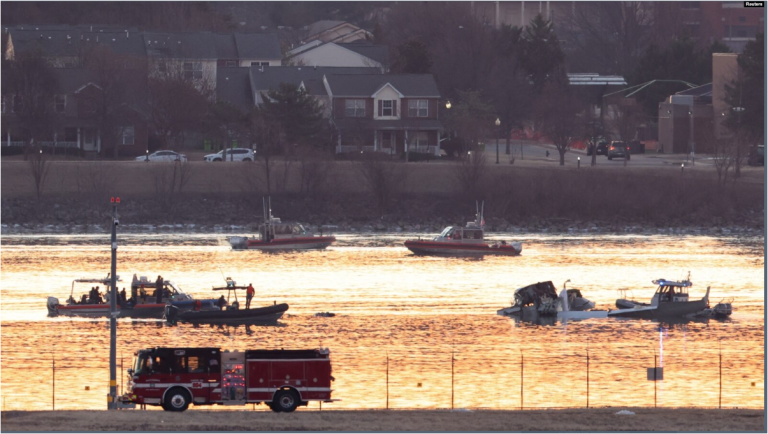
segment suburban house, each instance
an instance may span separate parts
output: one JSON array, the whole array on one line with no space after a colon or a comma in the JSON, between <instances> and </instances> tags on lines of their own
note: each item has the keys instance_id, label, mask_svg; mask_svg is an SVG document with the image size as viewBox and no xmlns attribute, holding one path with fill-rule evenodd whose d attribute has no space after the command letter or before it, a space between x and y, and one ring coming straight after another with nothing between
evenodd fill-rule
<instances>
[{"instance_id":1,"label":"suburban house","mask_svg":"<svg viewBox=\"0 0 768 434\"><path fill-rule=\"evenodd\" d=\"M78 68L56 68L51 70L56 83L57 92L50 104L50 109L54 114L53 121L54 131L49 140L38 144L45 146L53 146L57 148L74 148L86 153L112 153L114 149L105 149L99 129L96 102L100 96L101 88L96 84L98 81L91 70ZM124 122L116 128L118 153L123 156L143 154L148 148L148 132L146 115L138 108L134 106L123 105L115 108ZM3 117L2 134L4 146L23 146L15 132L15 100L12 95L7 94L3 100L2 109ZM5 87L6 76L4 74L3 79Z\"/></svg>"},{"instance_id":2,"label":"suburban house","mask_svg":"<svg viewBox=\"0 0 768 434\"><path fill-rule=\"evenodd\" d=\"M370 39L374 36L369 32L359 27L344 21L322 20L304 27L306 34L302 42L310 42L316 40L324 42L351 42L363 39Z\"/></svg>"},{"instance_id":3,"label":"suburban house","mask_svg":"<svg viewBox=\"0 0 768 434\"><path fill-rule=\"evenodd\" d=\"M321 42L316 40L287 52L286 55L289 61L297 65L310 66L362 67L377 67L384 73L388 72L389 67L388 56L388 47L380 45L374 45L364 41L349 43Z\"/></svg>"},{"instance_id":4,"label":"suburban house","mask_svg":"<svg viewBox=\"0 0 768 434\"><path fill-rule=\"evenodd\" d=\"M3 30L9 35L4 51L5 60L13 61L20 53L39 53L52 68L75 68L83 66L83 62L92 51L100 47L107 48L116 55L137 58L146 58L146 53L141 35L133 29L128 29L119 31L113 28L94 28L94 26L24 26L9 27Z\"/></svg>"},{"instance_id":5,"label":"suburban house","mask_svg":"<svg viewBox=\"0 0 768 434\"><path fill-rule=\"evenodd\" d=\"M400 75L364 74L326 74L323 80L332 108L332 121L338 133L336 152L372 151L398 154L407 151L440 155L440 135L443 128L438 115L438 109L440 96L434 77L429 74L404 74Z\"/></svg>"},{"instance_id":6,"label":"suburban house","mask_svg":"<svg viewBox=\"0 0 768 434\"><path fill-rule=\"evenodd\" d=\"M278 89L281 83L289 83L306 90L308 94L313 96L324 110L324 117L331 118L330 99L322 78L327 74L379 74L381 69L369 67L313 67L291 66L283 66L279 67L251 67L249 72L250 86L250 95L252 95L252 104L257 106L263 103L262 94L266 94L269 90Z\"/></svg>"},{"instance_id":7,"label":"suburban house","mask_svg":"<svg viewBox=\"0 0 768 434\"><path fill-rule=\"evenodd\" d=\"M226 67L271 66L277 66L281 65L282 59L282 53L277 35L264 33L234 33L230 34L212 34L216 48L217 54L217 66L222 67Z\"/></svg>"},{"instance_id":8,"label":"suburban house","mask_svg":"<svg viewBox=\"0 0 768 434\"><path fill-rule=\"evenodd\" d=\"M201 85L205 83L215 89L216 83L217 53L215 40L210 33L197 32L193 33L164 33L144 32L144 39L148 59L149 77L161 77L165 74L176 73L183 74L184 79L190 79Z\"/></svg>"}]
</instances>

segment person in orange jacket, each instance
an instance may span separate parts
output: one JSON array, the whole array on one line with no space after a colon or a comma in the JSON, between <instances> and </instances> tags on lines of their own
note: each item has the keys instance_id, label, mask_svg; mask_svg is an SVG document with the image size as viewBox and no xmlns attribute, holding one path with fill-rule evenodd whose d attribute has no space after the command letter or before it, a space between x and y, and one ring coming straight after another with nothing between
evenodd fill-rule
<instances>
[{"instance_id":1,"label":"person in orange jacket","mask_svg":"<svg viewBox=\"0 0 768 434\"><path fill-rule=\"evenodd\" d=\"M250 309L250 304L255 292L254 288L250 282L249 284L246 291L246 309Z\"/></svg>"}]
</instances>

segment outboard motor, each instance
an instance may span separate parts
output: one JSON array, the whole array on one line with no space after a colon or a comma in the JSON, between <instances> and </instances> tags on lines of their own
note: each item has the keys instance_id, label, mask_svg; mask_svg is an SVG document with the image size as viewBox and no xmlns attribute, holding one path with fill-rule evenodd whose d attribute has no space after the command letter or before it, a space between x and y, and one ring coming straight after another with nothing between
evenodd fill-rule
<instances>
[{"instance_id":1,"label":"outboard motor","mask_svg":"<svg viewBox=\"0 0 768 434\"><path fill-rule=\"evenodd\" d=\"M58 315L58 310L57 308L59 304L59 300L57 298L53 297L48 297L47 302L48 316L54 317Z\"/></svg>"},{"instance_id":2,"label":"outboard motor","mask_svg":"<svg viewBox=\"0 0 768 434\"><path fill-rule=\"evenodd\" d=\"M165 308L165 318L168 324L175 325L177 322L178 307L168 304Z\"/></svg>"}]
</instances>

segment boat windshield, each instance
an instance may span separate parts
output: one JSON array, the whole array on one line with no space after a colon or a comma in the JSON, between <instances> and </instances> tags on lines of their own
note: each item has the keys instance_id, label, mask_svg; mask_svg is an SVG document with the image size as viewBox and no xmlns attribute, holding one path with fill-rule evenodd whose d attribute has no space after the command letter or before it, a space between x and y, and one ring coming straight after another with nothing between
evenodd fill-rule
<instances>
[{"instance_id":1,"label":"boat windshield","mask_svg":"<svg viewBox=\"0 0 768 434\"><path fill-rule=\"evenodd\" d=\"M454 228L452 227L446 227L443 231L439 236L439 237L443 237L445 238L450 237L450 236L453 232Z\"/></svg>"}]
</instances>

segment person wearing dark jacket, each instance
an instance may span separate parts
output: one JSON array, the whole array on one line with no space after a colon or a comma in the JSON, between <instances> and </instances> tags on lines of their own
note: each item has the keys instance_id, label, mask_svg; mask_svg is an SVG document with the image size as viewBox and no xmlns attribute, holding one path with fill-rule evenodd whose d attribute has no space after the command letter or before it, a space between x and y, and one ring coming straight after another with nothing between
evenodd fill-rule
<instances>
[{"instance_id":1,"label":"person wearing dark jacket","mask_svg":"<svg viewBox=\"0 0 768 434\"><path fill-rule=\"evenodd\" d=\"M156 299L156 303L160 304L162 302L163 286L164 282L162 276L158 276L156 283L156 289L155 293Z\"/></svg>"}]
</instances>

